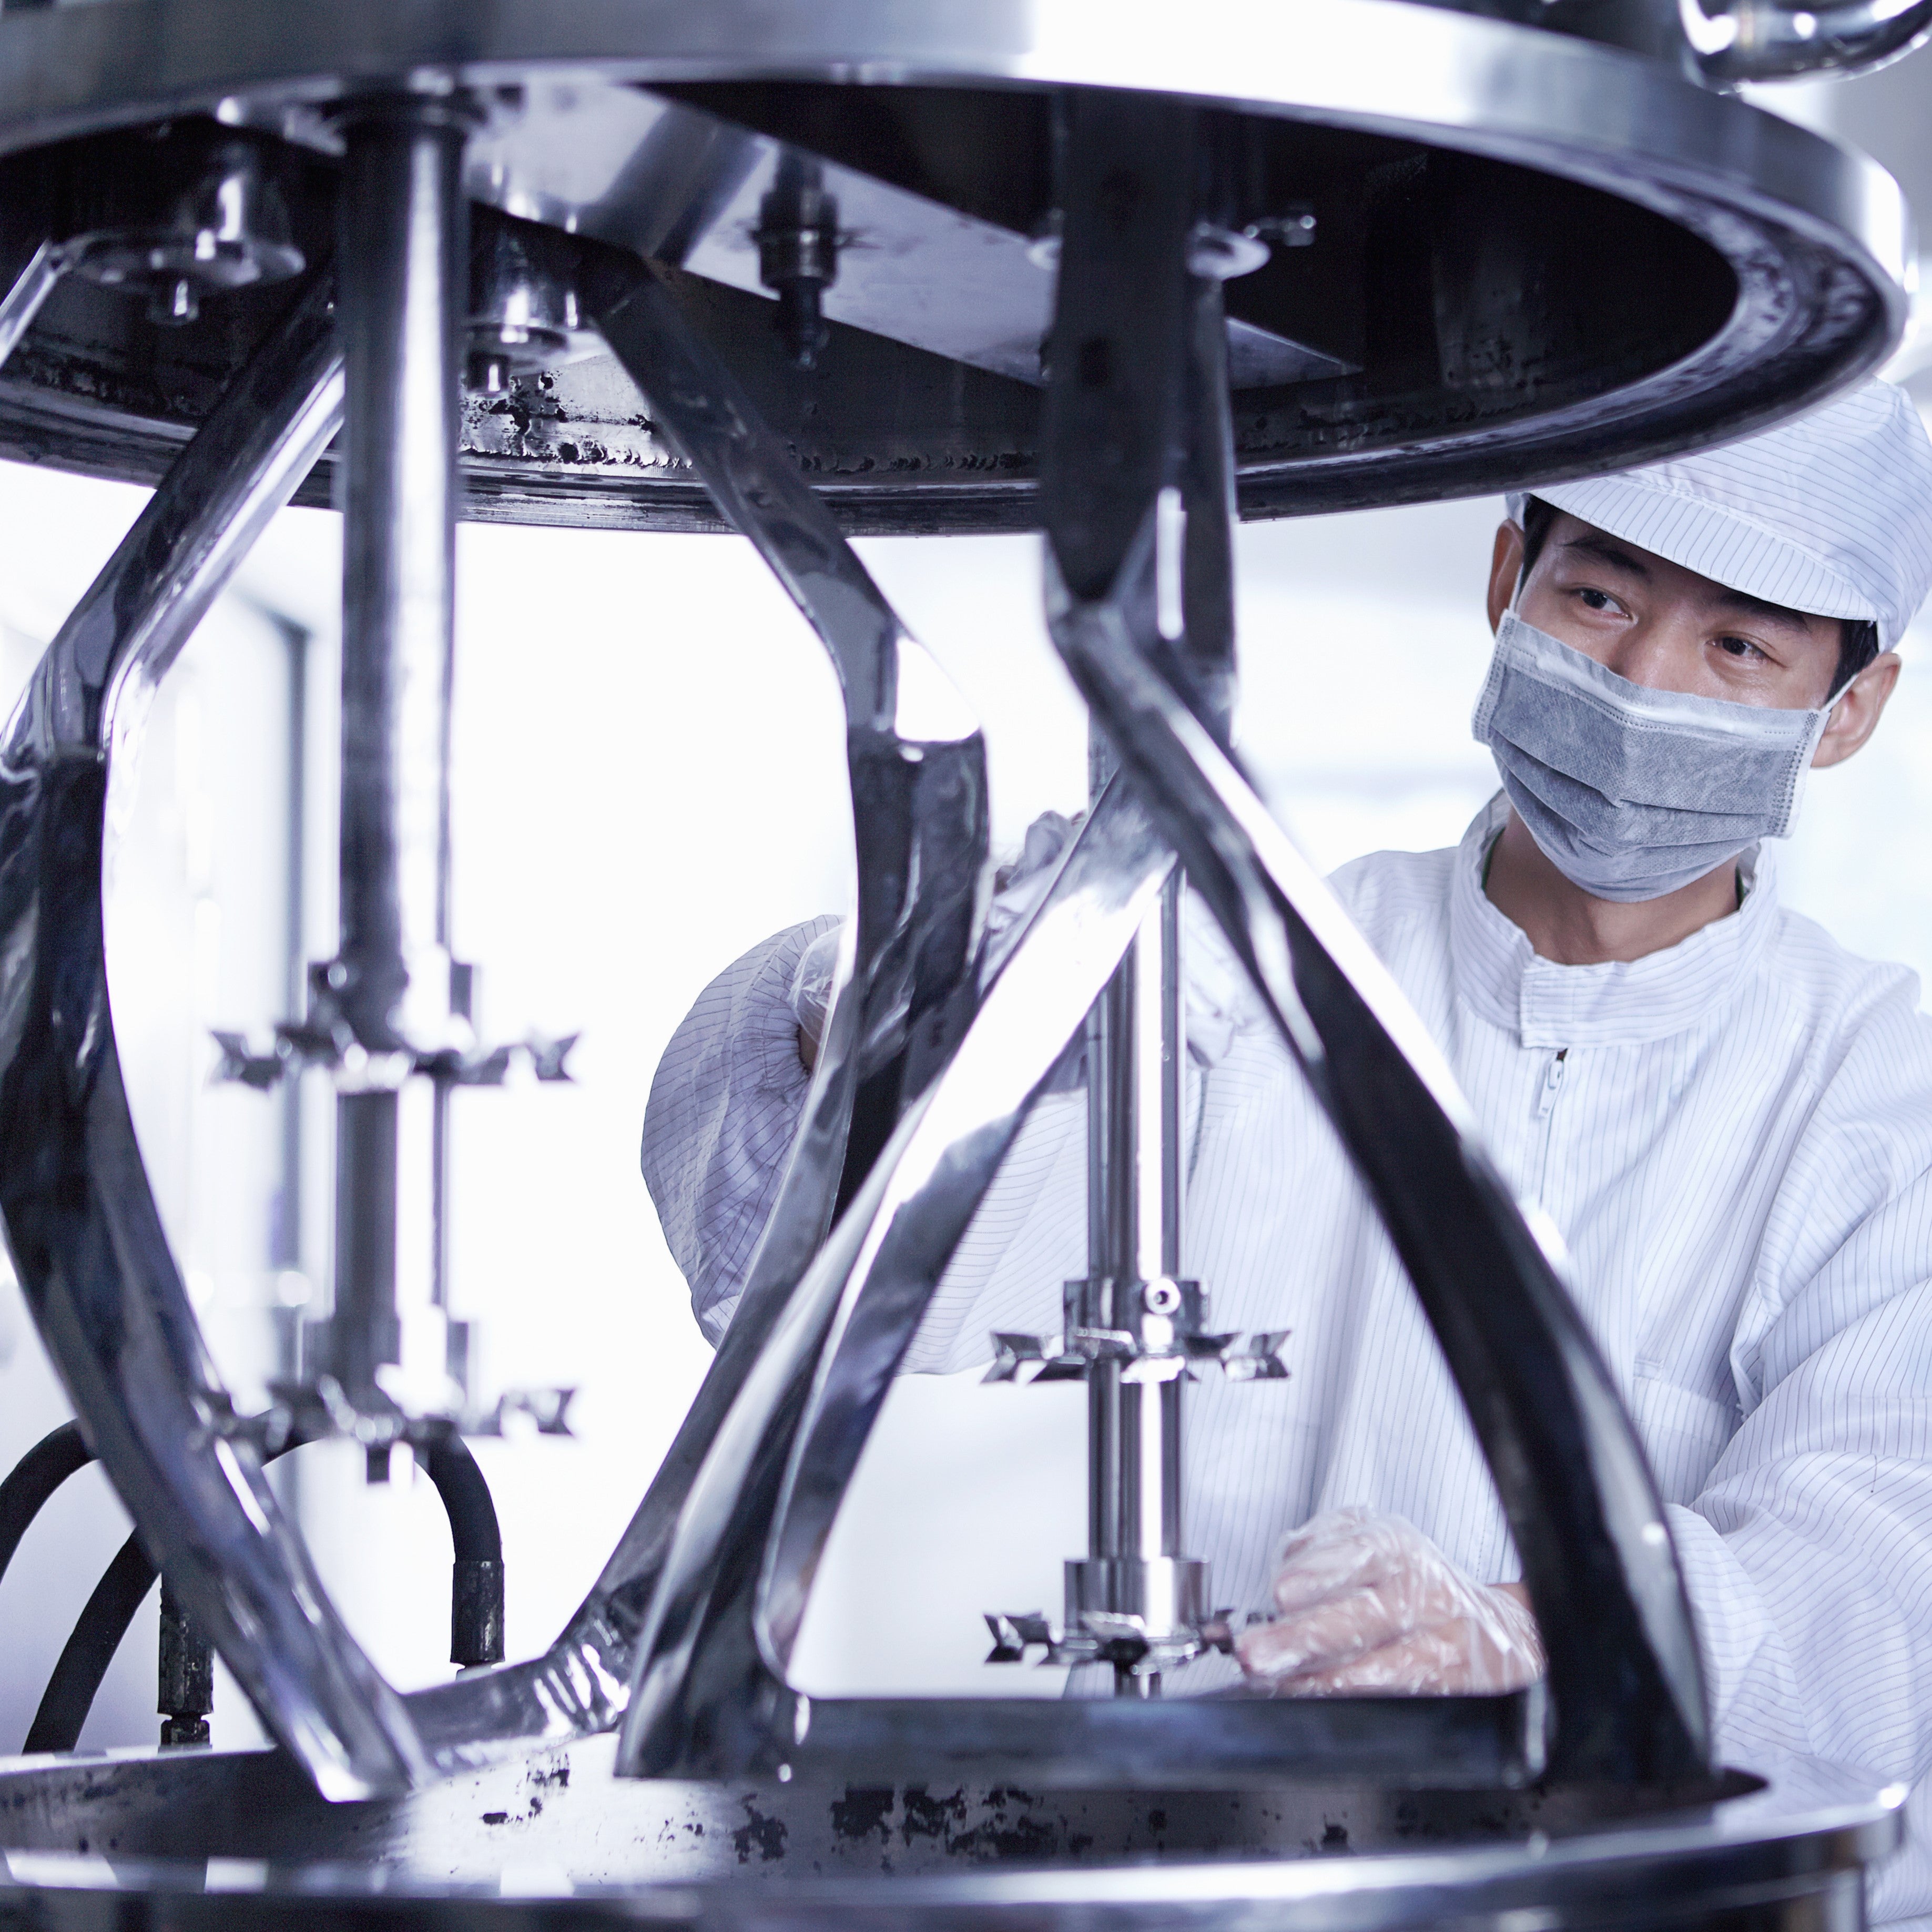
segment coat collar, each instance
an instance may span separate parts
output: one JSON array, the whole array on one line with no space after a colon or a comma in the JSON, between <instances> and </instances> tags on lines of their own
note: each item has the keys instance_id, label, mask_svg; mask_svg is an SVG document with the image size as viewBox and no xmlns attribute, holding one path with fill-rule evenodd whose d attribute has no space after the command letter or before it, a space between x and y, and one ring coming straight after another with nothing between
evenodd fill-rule
<instances>
[{"instance_id":1,"label":"coat collar","mask_svg":"<svg viewBox=\"0 0 1932 1932\"><path fill-rule=\"evenodd\" d=\"M1472 823L1455 856L1450 898L1450 943L1456 990L1479 1016L1516 1035L1525 1048L1640 1044L1665 1039L1704 1023L1729 1002L1756 963L1776 928L1778 910L1774 868L1760 848L1741 861L1745 893L1742 907L1672 946L1633 962L1582 966L1561 965L1536 956L1526 934L1497 910L1483 892L1482 876L1489 849L1508 819L1508 801L1499 792Z\"/></svg>"}]
</instances>

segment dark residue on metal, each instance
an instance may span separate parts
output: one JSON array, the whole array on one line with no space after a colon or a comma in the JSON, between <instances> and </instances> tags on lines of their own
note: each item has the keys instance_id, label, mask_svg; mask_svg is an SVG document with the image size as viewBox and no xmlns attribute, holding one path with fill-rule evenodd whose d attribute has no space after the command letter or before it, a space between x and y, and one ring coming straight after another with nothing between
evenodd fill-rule
<instances>
[{"instance_id":1,"label":"dark residue on metal","mask_svg":"<svg viewBox=\"0 0 1932 1932\"><path fill-rule=\"evenodd\" d=\"M733 1840L740 1864L748 1864L754 1851L763 1862L773 1862L783 1857L788 1828L782 1819L760 1813L751 1797L741 1800L747 1816L746 1823L734 1832Z\"/></svg>"},{"instance_id":2,"label":"dark residue on metal","mask_svg":"<svg viewBox=\"0 0 1932 1932\"><path fill-rule=\"evenodd\" d=\"M890 1816L896 1806L897 1794L894 1787L848 1787L842 1798L833 1799L830 1808L832 1832L839 1838L853 1840L866 1838L877 1832L883 1844L890 1839Z\"/></svg>"},{"instance_id":3,"label":"dark residue on metal","mask_svg":"<svg viewBox=\"0 0 1932 1932\"><path fill-rule=\"evenodd\" d=\"M1064 1821L1056 1822L1023 1814L1009 1821L1003 1817L994 1818L967 1832L948 1834L944 1848L952 1856L986 1860L1022 1859L1039 1860L1078 1856L1093 1843L1090 1835L1071 1833L1064 1829Z\"/></svg>"},{"instance_id":4,"label":"dark residue on metal","mask_svg":"<svg viewBox=\"0 0 1932 1932\"><path fill-rule=\"evenodd\" d=\"M904 1841L910 1846L915 1838L943 1838L952 1825L964 1822L969 1806L963 1790L957 1790L945 1797L934 1797L925 1787L908 1786L904 1794L904 1814L901 1828Z\"/></svg>"}]
</instances>

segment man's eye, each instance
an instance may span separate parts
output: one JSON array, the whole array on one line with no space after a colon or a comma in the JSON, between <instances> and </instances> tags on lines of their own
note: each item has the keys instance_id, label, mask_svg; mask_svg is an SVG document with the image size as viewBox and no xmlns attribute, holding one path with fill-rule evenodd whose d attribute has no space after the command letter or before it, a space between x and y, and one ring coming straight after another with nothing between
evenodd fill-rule
<instances>
[{"instance_id":1,"label":"man's eye","mask_svg":"<svg viewBox=\"0 0 1932 1932\"><path fill-rule=\"evenodd\" d=\"M1766 661L1766 654L1758 645L1748 639L1736 637L1724 637L1716 640L1720 648L1735 658L1744 662Z\"/></svg>"},{"instance_id":2,"label":"man's eye","mask_svg":"<svg viewBox=\"0 0 1932 1932\"><path fill-rule=\"evenodd\" d=\"M1577 596L1592 610L1607 610L1616 608L1616 601L1608 594L1594 588L1582 587L1576 592Z\"/></svg>"}]
</instances>

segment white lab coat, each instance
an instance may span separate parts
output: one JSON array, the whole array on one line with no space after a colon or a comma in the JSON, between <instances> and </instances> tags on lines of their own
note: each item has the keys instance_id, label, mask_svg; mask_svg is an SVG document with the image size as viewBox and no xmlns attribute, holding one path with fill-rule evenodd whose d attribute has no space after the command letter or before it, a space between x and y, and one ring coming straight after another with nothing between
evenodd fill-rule
<instances>
[{"instance_id":1,"label":"white lab coat","mask_svg":"<svg viewBox=\"0 0 1932 1932\"><path fill-rule=\"evenodd\" d=\"M1915 976L1856 959L1778 902L1773 866L1760 862L1741 910L1667 950L1632 963L1567 968L1542 959L1480 892L1480 866L1505 811L1498 797L1453 851L1376 854L1344 867L1332 883L1447 1053L1506 1179L1562 1229L1573 1258L1574 1288L1655 1467L1696 1616L1724 1761L1748 1767L1797 1753L1914 1782L1932 1769L1932 1023L1919 1016ZM1361 1503L1407 1516L1476 1579L1510 1581L1519 1566L1493 1489L1450 1381L1385 1234L1276 1036L1252 1016L1191 1082L1184 1264L1209 1288L1216 1329L1288 1328L1289 1382L1190 1388L1186 1516L1192 1552L1211 1559L1216 1601L1262 1606L1276 1541L1318 1510ZM664 1055L646 1122L644 1169L706 1330L719 1333L769 1199L806 1085L784 994L791 962L824 921L767 941L708 988ZM989 1330L1056 1328L1060 1283L1084 1271L1084 1097L1068 1093L1040 1103L942 1281L909 1366L952 1370L987 1358ZM1874 1920L1932 1914L1932 1808L1914 1792L1912 1842L1873 1882Z\"/></svg>"}]
</instances>

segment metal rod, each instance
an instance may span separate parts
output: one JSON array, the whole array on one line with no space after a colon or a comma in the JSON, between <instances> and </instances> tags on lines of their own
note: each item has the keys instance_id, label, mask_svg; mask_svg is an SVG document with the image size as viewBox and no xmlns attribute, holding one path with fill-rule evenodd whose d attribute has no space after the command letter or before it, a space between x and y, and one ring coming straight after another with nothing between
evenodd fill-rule
<instances>
[{"instance_id":1,"label":"metal rod","mask_svg":"<svg viewBox=\"0 0 1932 1932\"><path fill-rule=\"evenodd\" d=\"M158 1712L163 1718L159 1742L164 1750L211 1742L209 1718L214 1709L214 1664L213 1648L205 1631L164 1576L160 1594L158 1653Z\"/></svg>"},{"instance_id":2,"label":"metal rod","mask_svg":"<svg viewBox=\"0 0 1932 1932\"><path fill-rule=\"evenodd\" d=\"M460 182L466 115L448 98L408 95L358 103L345 116L339 272L346 385L339 954L328 970L330 989L356 1040L370 1053L434 1052L454 1042L448 939L448 778L461 334L466 298L467 205ZM332 1367L355 1400L380 1366L400 1359L396 1294L398 1098L393 1089L345 1095L338 1103L336 1313L331 1332Z\"/></svg>"},{"instance_id":3,"label":"metal rod","mask_svg":"<svg viewBox=\"0 0 1932 1932\"><path fill-rule=\"evenodd\" d=\"M1088 1277L1103 1326L1131 1330L1150 1286L1173 1281L1180 1273L1183 1168L1181 878L1169 878L1088 1021ZM1181 1481L1182 1379L1127 1379L1120 1361L1101 1359L1088 1370L1089 1561L1076 1587L1079 1606L1140 1615L1161 1635L1174 1611L1148 1562L1185 1558ZM1124 1663L1115 1666L1118 1694L1147 1696L1158 1691L1159 1673ZM1096 797L1112 773L1112 752L1097 732L1090 749L1090 776ZM1175 1574L1161 1563L1160 1580Z\"/></svg>"},{"instance_id":4,"label":"metal rod","mask_svg":"<svg viewBox=\"0 0 1932 1932\"><path fill-rule=\"evenodd\" d=\"M430 1305L448 1313L451 1237L449 1198L451 1178L450 1114L452 1085L449 1081L439 1078L434 1082L431 1123L431 1246L430 1292Z\"/></svg>"},{"instance_id":5,"label":"metal rod","mask_svg":"<svg viewBox=\"0 0 1932 1932\"><path fill-rule=\"evenodd\" d=\"M460 326L465 304L467 207L460 181L465 122L442 99L406 97L364 105L346 127L339 276L346 383L341 842L342 1003L368 1046L389 1038L418 959L447 944L449 718L453 663L454 542L460 402ZM448 987L422 989L447 1005Z\"/></svg>"},{"instance_id":6,"label":"metal rod","mask_svg":"<svg viewBox=\"0 0 1932 1932\"><path fill-rule=\"evenodd\" d=\"M4 365L68 268L72 258L70 247L50 241L42 243L0 302L0 366Z\"/></svg>"},{"instance_id":7,"label":"metal rod","mask_svg":"<svg viewBox=\"0 0 1932 1932\"><path fill-rule=\"evenodd\" d=\"M335 1238L335 1300L332 1336L330 1371L351 1394L374 1387L378 1367L400 1360L400 1324L396 1303L396 1202L398 1106L394 1092L344 1094L337 1101L337 1222Z\"/></svg>"},{"instance_id":8,"label":"metal rod","mask_svg":"<svg viewBox=\"0 0 1932 1932\"><path fill-rule=\"evenodd\" d=\"M278 614L275 619L286 646L289 692L284 856L284 958L285 1010L292 1014L302 1011L306 982L305 914L308 890L308 699L310 634L306 628ZM281 1172L272 1244L272 1264L279 1270L303 1268L303 1097L300 1081L285 1082L279 1097ZM299 1348L290 1348L288 1359L278 1361L278 1373L291 1378L299 1371Z\"/></svg>"}]
</instances>

